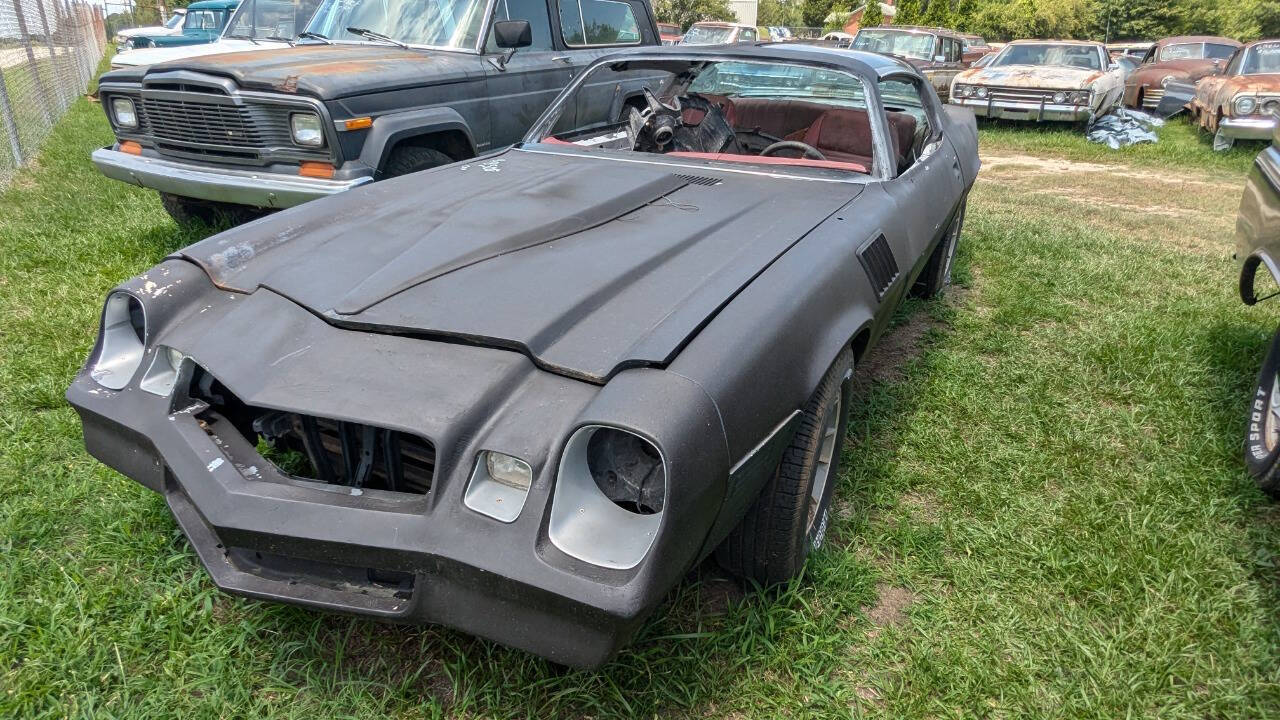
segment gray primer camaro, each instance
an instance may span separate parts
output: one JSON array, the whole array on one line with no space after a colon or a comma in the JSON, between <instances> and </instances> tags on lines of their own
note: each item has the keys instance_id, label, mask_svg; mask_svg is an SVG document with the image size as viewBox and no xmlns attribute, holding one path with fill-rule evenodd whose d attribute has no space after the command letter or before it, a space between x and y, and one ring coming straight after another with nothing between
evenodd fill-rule
<instances>
[{"instance_id":1,"label":"gray primer camaro","mask_svg":"<svg viewBox=\"0 0 1280 720\"><path fill-rule=\"evenodd\" d=\"M852 366L876 340L904 296L937 294L944 289L978 163L974 120L967 110L943 106L920 73L898 60L867 53L767 45L755 47L665 48L615 54L577 77L517 147L492 157L379 183L272 215L190 246L108 294L97 344L66 395L82 417L86 447L98 459L161 494L217 585L237 594L401 621L441 623L577 667L606 663L686 572L710 555L739 576L763 583L789 580L823 539L849 407Z\"/></svg>"}]
</instances>

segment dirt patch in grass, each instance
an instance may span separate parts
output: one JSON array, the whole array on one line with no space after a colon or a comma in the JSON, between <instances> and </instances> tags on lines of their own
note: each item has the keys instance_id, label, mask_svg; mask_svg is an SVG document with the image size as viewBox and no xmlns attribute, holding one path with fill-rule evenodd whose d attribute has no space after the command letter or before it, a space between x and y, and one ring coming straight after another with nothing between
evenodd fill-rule
<instances>
[{"instance_id":1,"label":"dirt patch in grass","mask_svg":"<svg viewBox=\"0 0 1280 720\"><path fill-rule=\"evenodd\" d=\"M1234 176L1206 173L1204 177L1188 177L1185 173L1135 169L1131 166L1073 161L1057 158L1049 158L1026 155L991 154L983 153L981 173L991 173L997 171L1014 175L1030 175L1073 176L1103 174L1113 177L1167 185L1186 186L1207 186L1226 191L1238 190L1239 182Z\"/></svg>"},{"instance_id":2,"label":"dirt patch in grass","mask_svg":"<svg viewBox=\"0 0 1280 720\"><path fill-rule=\"evenodd\" d=\"M906 610L915 602L916 594L905 588L895 586L880 582L877 586L877 599L874 605L863 609L873 628L867 636L872 638L878 635L881 629L903 625L907 620Z\"/></svg>"},{"instance_id":3,"label":"dirt patch in grass","mask_svg":"<svg viewBox=\"0 0 1280 720\"><path fill-rule=\"evenodd\" d=\"M929 330L937 325L937 321L923 312L917 312L901 324L887 331L856 367L854 379L857 386L864 386L875 383L900 381L905 377L904 369L907 364L923 352L923 339Z\"/></svg>"}]
</instances>

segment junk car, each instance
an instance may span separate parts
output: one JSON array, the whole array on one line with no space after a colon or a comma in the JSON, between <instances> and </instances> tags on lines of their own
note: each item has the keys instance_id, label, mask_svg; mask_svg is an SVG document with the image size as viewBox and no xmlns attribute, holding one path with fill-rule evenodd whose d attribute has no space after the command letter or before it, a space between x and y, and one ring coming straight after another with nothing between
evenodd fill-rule
<instances>
[{"instance_id":1,"label":"junk car","mask_svg":"<svg viewBox=\"0 0 1280 720\"><path fill-rule=\"evenodd\" d=\"M1215 36L1177 36L1158 40L1146 53L1137 69L1125 77L1123 106L1151 112L1159 108L1169 82L1194 83L1206 76L1220 71L1241 43L1230 38Z\"/></svg>"},{"instance_id":2,"label":"junk car","mask_svg":"<svg viewBox=\"0 0 1280 720\"><path fill-rule=\"evenodd\" d=\"M970 108L978 116L1015 120L1083 122L1107 113L1118 106L1123 87L1122 70L1111 64L1105 46L1096 42L1072 41L1032 41L1020 40L1009 43L984 66L967 70L956 76L951 86L950 101Z\"/></svg>"},{"instance_id":3,"label":"junk car","mask_svg":"<svg viewBox=\"0 0 1280 720\"><path fill-rule=\"evenodd\" d=\"M519 140L557 94L594 59L626 46L659 45L659 37L648 0L585 0L558 8L554 0L404 0L389 6L382 0L322 0L295 47L198 57L112 71L100 77L100 96L117 141L92 153L93 164L107 177L156 190L165 208L178 222L252 219L262 213L342 192L360 185L494 152Z\"/></svg>"},{"instance_id":4,"label":"junk car","mask_svg":"<svg viewBox=\"0 0 1280 720\"><path fill-rule=\"evenodd\" d=\"M178 32L167 31L153 34L141 33L134 33L125 40L123 49L127 51L143 48L166 47L174 47L212 43L220 37L231 15L239 5L239 0L201 0L189 5Z\"/></svg>"},{"instance_id":5,"label":"junk car","mask_svg":"<svg viewBox=\"0 0 1280 720\"><path fill-rule=\"evenodd\" d=\"M1207 76L1196 85L1194 98L1190 102L1191 115L1201 130L1214 134L1214 149L1229 149L1236 139L1255 140L1270 140L1280 118L1280 38L1253 42L1238 49L1228 62L1224 73Z\"/></svg>"},{"instance_id":6,"label":"junk car","mask_svg":"<svg viewBox=\"0 0 1280 720\"><path fill-rule=\"evenodd\" d=\"M962 34L961 37L963 41L963 60L967 65L971 65L983 57L996 51L982 36L975 34Z\"/></svg>"},{"instance_id":7,"label":"junk car","mask_svg":"<svg viewBox=\"0 0 1280 720\"><path fill-rule=\"evenodd\" d=\"M1272 297L1280 280L1280 128L1274 128L1271 143L1257 157L1247 180L1236 224L1236 258L1241 264L1239 295L1247 306ZM1260 368L1247 413L1244 449L1244 458L1247 469L1260 488L1274 498L1280 499L1280 330L1276 330ZM1259 286L1263 287L1263 296L1259 298Z\"/></svg>"},{"instance_id":8,"label":"junk car","mask_svg":"<svg viewBox=\"0 0 1280 720\"><path fill-rule=\"evenodd\" d=\"M916 67L930 80L938 94L945 102L948 98L952 79L970 64L964 57L965 37L947 29L905 26L861 28L850 45L854 49L884 53L903 59Z\"/></svg>"},{"instance_id":9,"label":"junk car","mask_svg":"<svg viewBox=\"0 0 1280 720\"><path fill-rule=\"evenodd\" d=\"M440 623L575 666L594 667L609 659L688 571L710 554L742 578L768 584L793 579L825 537L850 407L852 368L876 342L905 297L937 295L948 284L969 191L979 167L973 114L942 103L916 68L883 55L790 45L639 49L600 60L575 79L517 146L494 156L382 182L263 218L185 248L107 295L96 345L66 395L81 417L89 453L162 495L216 584L231 593L401 621ZM641 81L645 107L630 106L612 88Z\"/></svg>"},{"instance_id":10,"label":"junk car","mask_svg":"<svg viewBox=\"0 0 1280 720\"><path fill-rule=\"evenodd\" d=\"M682 45L708 45L755 42L761 39L757 28L753 26L727 22L707 21L693 23L678 42Z\"/></svg>"},{"instance_id":11,"label":"junk car","mask_svg":"<svg viewBox=\"0 0 1280 720\"><path fill-rule=\"evenodd\" d=\"M212 43L167 47L143 48L117 53L110 60L112 70L135 66L143 66L200 56L288 47L296 42L297 37L319 5L320 0L252 0L237 7L220 36Z\"/></svg>"},{"instance_id":12,"label":"junk car","mask_svg":"<svg viewBox=\"0 0 1280 720\"><path fill-rule=\"evenodd\" d=\"M168 18L162 25L137 27L119 30L115 34L113 40L115 42L117 51L123 51L129 38L135 35L155 36L180 33L187 8L177 8L172 10Z\"/></svg>"}]
</instances>

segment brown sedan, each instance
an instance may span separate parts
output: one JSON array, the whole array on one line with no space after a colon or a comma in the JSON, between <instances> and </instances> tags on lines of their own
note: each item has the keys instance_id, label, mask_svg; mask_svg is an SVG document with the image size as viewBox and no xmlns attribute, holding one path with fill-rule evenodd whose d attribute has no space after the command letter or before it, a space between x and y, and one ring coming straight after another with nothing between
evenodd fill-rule
<instances>
[{"instance_id":1,"label":"brown sedan","mask_svg":"<svg viewBox=\"0 0 1280 720\"><path fill-rule=\"evenodd\" d=\"M1128 107L1151 111L1155 110L1163 97L1165 85L1171 81L1194 83L1205 76L1219 72L1241 43L1229 38L1217 36L1177 36L1160 40L1147 52L1138 68L1126 77L1123 104Z\"/></svg>"},{"instance_id":2,"label":"brown sedan","mask_svg":"<svg viewBox=\"0 0 1280 720\"><path fill-rule=\"evenodd\" d=\"M1196 87L1196 93L1190 104L1191 112L1201 129L1214 134L1214 149L1227 149L1236 139L1255 140L1270 140L1280 118L1280 38L1253 42L1238 50L1229 62L1224 73L1203 79Z\"/></svg>"}]
</instances>

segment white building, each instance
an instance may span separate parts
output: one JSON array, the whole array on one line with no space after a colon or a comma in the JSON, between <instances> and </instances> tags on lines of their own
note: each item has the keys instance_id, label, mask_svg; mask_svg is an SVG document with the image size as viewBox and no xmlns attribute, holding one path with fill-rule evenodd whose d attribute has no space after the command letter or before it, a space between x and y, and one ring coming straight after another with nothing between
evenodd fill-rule
<instances>
[{"instance_id":1,"label":"white building","mask_svg":"<svg viewBox=\"0 0 1280 720\"><path fill-rule=\"evenodd\" d=\"M729 0L729 6L736 14L738 23L753 26L757 25L757 20L758 0Z\"/></svg>"}]
</instances>

